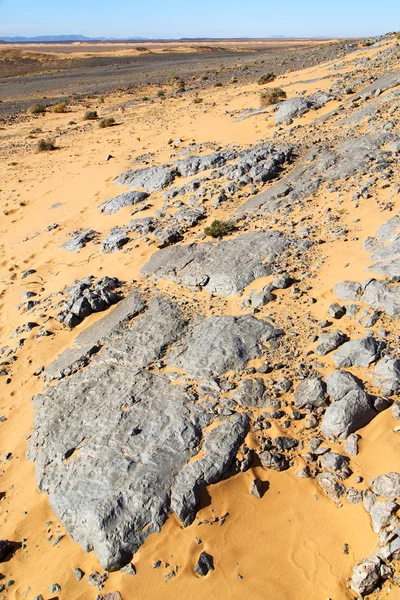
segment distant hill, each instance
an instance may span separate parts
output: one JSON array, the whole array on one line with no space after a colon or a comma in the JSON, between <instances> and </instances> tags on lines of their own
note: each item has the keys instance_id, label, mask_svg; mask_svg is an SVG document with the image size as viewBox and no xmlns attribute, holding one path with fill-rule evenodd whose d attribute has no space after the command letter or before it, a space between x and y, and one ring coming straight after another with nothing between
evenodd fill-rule
<instances>
[{"instance_id":1,"label":"distant hill","mask_svg":"<svg viewBox=\"0 0 400 600\"><path fill-rule=\"evenodd\" d=\"M87 37L82 35L48 35L50 36L45 36L25 37L21 36L7 37L0 37L0 41L3 41L9 43L44 43L67 42L65 43L74 42L81 42L100 41L115 40L115 38L98 37L96 38ZM137 37L126 38L126 40L141 41L145 41L147 38Z\"/></svg>"}]
</instances>

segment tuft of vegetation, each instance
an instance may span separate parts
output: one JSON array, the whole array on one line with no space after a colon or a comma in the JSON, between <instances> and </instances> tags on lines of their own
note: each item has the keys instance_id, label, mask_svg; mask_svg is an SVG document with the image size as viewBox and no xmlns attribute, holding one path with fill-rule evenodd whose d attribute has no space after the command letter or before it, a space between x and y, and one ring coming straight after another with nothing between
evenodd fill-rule
<instances>
[{"instance_id":1,"label":"tuft of vegetation","mask_svg":"<svg viewBox=\"0 0 400 600\"><path fill-rule=\"evenodd\" d=\"M194 104L199 104L203 102L203 99L201 98L194 98L193 101Z\"/></svg>"},{"instance_id":2,"label":"tuft of vegetation","mask_svg":"<svg viewBox=\"0 0 400 600\"><path fill-rule=\"evenodd\" d=\"M104 104L105 100L105 99L104 97L100 97L99 99L99 103Z\"/></svg>"},{"instance_id":3,"label":"tuft of vegetation","mask_svg":"<svg viewBox=\"0 0 400 600\"><path fill-rule=\"evenodd\" d=\"M140 99L143 101L148 101L149 99L149 97L145 96Z\"/></svg>"},{"instance_id":4,"label":"tuft of vegetation","mask_svg":"<svg viewBox=\"0 0 400 600\"><path fill-rule=\"evenodd\" d=\"M222 82L216 82L214 85L214 87L222 87L223 83L222 85Z\"/></svg>"},{"instance_id":5,"label":"tuft of vegetation","mask_svg":"<svg viewBox=\"0 0 400 600\"><path fill-rule=\"evenodd\" d=\"M260 85L263 85L271 82L275 80L276 79L276 75L272 72L268 72L260 77L257 83Z\"/></svg>"},{"instance_id":6,"label":"tuft of vegetation","mask_svg":"<svg viewBox=\"0 0 400 600\"><path fill-rule=\"evenodd\" d=\"M97 111L91 110L88 111L87 110L83 118L85 120L95 120L98 118L98 114Z\"/></svg>"},{"instance_id":7,"label":"tuft of vegetation","mask_svg":"<svg viewBox=\"0 0 400 600\"><path fill-rule=\"evenodd\" d=\"M260 99L262 107L272 105L277 103L281 100L285 99L287 96L286 92L280 88L270 88L261 93Z\"/></svg>"},{"instance_id":8,"label":"tuft of vegetation","mask_svg":"<svg viewBox=\"0 0 400 600\"><path fill-rule=\"evenodd\" d=\"M166 94L167 93L163 90L159 90L157 93L157 97L162 98L164 98Z\"/></svg>"},{"instance_id":9,"label":"tuft of vegetation","mask_svg":"<svg viewBox=\"0 0 400 600\"><path fill-rule=\"evenodd\" d=\"M38 152L52 151L56 149L56 146L53 140L49 139L40 139L37 145L37 148Z\"/></svg>"},{"instance_id":10,"label":"tuft of vegetation","mask_svg":"<svg viewBox=\"0 0 400 600\"><path fill-rule=\"evenodd\" d=\"M66 113L67 111L67 106L65 102L61 102L51 107L51 112L54 113Z\"/></svg>"},{"instance_id":11,"label":"tuft of vegetation","mask_svg":"<svg viewBox=\"0 0 400 600\"><path fill-rule=\"evenodd\" d=\"M399 41L400 40L400 31L396 33L396 37Z\"/></svg>"},{"instance_id":12,"label":"tuft of vegetation","mask_svg":"<svg viewBox=\"0 0 400 600\"><path fill-rule=\"evenodd\" d=\"M219 238L224 236L232 232L235 228L234 224L230 221L214 220L211 225L205 228L204 231L205 235L215 238Z\"/></svg>"},{"instance_id":13,"label":"tuft of vegetation","mask_svg":"<svg viewBox=\"0 0 400 600\"><path fill-rule=\"evenodd\" d=\"M109 118L104 118L99 121L99 127L101 128L105 128L110 127L114 125L116 121L115 120L113 117L107 117Z\"/></svg>"},{"instance_id":14,"label":"tuft of vegetation","mask_svg":"<svg viewBox=\"0 0 400 600\"><path fill-rule=\"evenodd\" d=\"M40 103L36 103L38 104L31 105L27 110L28 114L35 115L41 114L45 113L46 110L44 105Z\"/></svg>"},{"instance_id":15,"label":"tuft of vegetation","mask_svg":"<svg viewBox=\"0 0 400 600\"><path fill-rule=\"evenodd\" d=\"M42 133L42 129L40 128L35 128L29 131L30 134L33 135L37 134Z\"/></svg>"}]
</instances>

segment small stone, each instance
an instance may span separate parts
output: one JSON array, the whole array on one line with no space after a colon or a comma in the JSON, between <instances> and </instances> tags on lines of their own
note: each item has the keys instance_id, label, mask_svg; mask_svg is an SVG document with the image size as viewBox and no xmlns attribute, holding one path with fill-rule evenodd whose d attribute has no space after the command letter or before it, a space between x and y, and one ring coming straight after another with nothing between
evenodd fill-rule
<instances>
[{"instance_id":1,"label":"small stone","mask_svg":"<svg viewBox=\"0 0 400 600\"><path fill-rule=\"evenodd\" d=\"M85 574L84 571L79 568L74 568L73 571L75 577L78 582L83 578Z\"/></svg>"},{"instance_id":2,"label":"small stone","mask_svg":"<svg viewBox=\"0 0 400 600\"><path fill-rule=\"evenodd\" d=\"M199 557L198 561L194 568L194 572L201 576L206 576L210 570L214 570L213 557L206 552L202 552Z\"/></svg>"}]
</instances>

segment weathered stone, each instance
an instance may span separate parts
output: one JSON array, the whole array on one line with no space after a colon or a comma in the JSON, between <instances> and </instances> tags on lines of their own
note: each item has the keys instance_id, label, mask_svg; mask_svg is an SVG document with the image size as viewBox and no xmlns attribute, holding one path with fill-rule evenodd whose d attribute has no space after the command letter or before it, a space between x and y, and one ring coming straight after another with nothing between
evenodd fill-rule
<instances>
[{"instance_id":1,"label":"weathered stone","mask_svg":"<svg viewBox=\"0 0 400 600\"><path fill-rule=\"evenodd\" d=\"M163 165L161 166L157 166L145 168L127 172L123 174L117 179L117 183L122 185L129 184L131 188L142 188L148 192L152 192L159 191L172 184L177 174L175 169L172 168L168 165Z\"/></svg>"},{"instance_id":2,"label":"weathered stone","mask_svg":"<svg viewBox=\"0 0 400 600\"><path fill-rule=\"evenodd\" d=\"M382 500L374 503L370 511L370 517L371 515L373 529L375 533L379 533L382 529L388 525L393 514L399 507L395 502L388 500Z\"/></svg>"},{"instance_id":3,"label":"weathered stone","mask_svg":"<svg viewBox=\"0 0 400 600\"><path fill-rule=\"evenodd\" d=\"M171 494L171 507L185 527L193 522L199 500L201 490L204 486L215 483L221 479L230 467L236 455L238 448L246 436L248 425L248 417L244 414L235 414L213 429L205 435L204 447L202 456L182 469L176 477Z\"/></svg>"},{"instance_id":4,"label":"weathered stone","mask_svg":"<svg viewBox=\"0 0 400 600\"><path fill-rule=\"evenodd\" d=\"M355 391L362 390L362 386L358 380L350 373L346 371L336 371L330 375L326 378L327 392L332 399L336 401L341 400L347 394L351 391Z\"/></svg>"},{"instance_id":5,"label":"weathered stone","mask_svg":"<svg viewBox=\"0 0 400 600\"><path fill-rule=\"evenodd\" d=\"M373 484L373 489L374 493L385 498L394 499L400 497L400 474L395 472L390 472L374 479Z\"/></svg>"},{"instance_id":6,"label":"weathered stone","mask_svg":"<svg viewBox=\"0 0 400 600\"><path fill-rule=\"evenodd\" d=\"M371 336L370 336L356 340L353 340L345 343L331 356L337 368L349 367L353 366L362 367L366 367L377 360L380 354L380 344Z\"/></svg>"},{"instance_id":7,"label":"weathered stone","mask_svg":"<svg viewBox=\"0 0 400 600\"><path fill-rule=\"evenodd\" d=\"M336 349L342 344L346 341L347 337L342 333L338 331L333 333L327 333L320 336L317 341L317 345L314 351L318 356L324 356L330 352Z\"/></svg>"},{"instance_id":8,"label":"weathered stone","mask_svg":"<svg viewBox=\"0 0 400 600\"><path fill-rule=\"evenodd\" d=\"M108 253L112 253L118 251L128 243L130 239L125 228L123 227L114 227L106 238L103 239L102 244L102 250Z\"/></svg>"},{"instance_id":9,"label":"weathered stone","mask_svg":"<svg viewBox=\"0 0 400 600\"><path fill-rule=\"evenodd\" d=\"M352 281L344 281L334 286L333 291L337 297L344 301L357 301L361 293L361 286L359 283Z\"/></svg>"},{"instance_id":10,"label":"weathered stone","mask_svg":"<svg viewBox=\"0 0 400 600\"><path fill-rule=\"evenodd\" d=\"M328 314L331 316L336 319L341 319L346 313L346 308L337 303L333 303L335 304L331 304L328 308Z\"/></svg>"},{"instance_id":11,"label":"weathered stone","mask_svg":"<svg viewBox=\"0 0 400 600\"><path fill-rule=\"evenodd\" d=\"M344 446L344 451L350 456L354 456L358 455L358 441L360 437L360 436L354 433L353 433L348 436L348 437Z\"/></svg>"},{"instance_id":12,"label":"weathered stone","mask_svg":"<svg viewBox=\"0 0 400 600\"><path fill-rule=\"evenodd\" d=\"M334 452L328 452L321 457L321 465L326 471L331 472L335 474L342 479L346 479L353 473L349 467L349 459L344 456Z\"/></svg>"},{"instance_id":13,"label":"weathered stone","mask_svg":"<svg viewBox=\"0 0 400 600\"><path fill-rule=\"evenodd\" d=\"M400 360L392 356L386 355L376 365L374 371L374 383L381 388L383 395L390 396L398 392L400 388Z\"/></svg>"},{"instance_id":14,"label":"weathered stone","mask_svg":"<svg viewBox=\"0 0 400 600\"><path fill-rule=\"evenodd\" d=\"M372 407L369 396L361 390L354 390L349 392L341 399L331 404L327 409L323 418L321 426L321 431L326 438L332 438L346 439L349 435L368 424L377 413Z\"/></svg>"},{"instance_id":15,"label":"weathered stone","mask_svg":"<svg viewBox=\"0 0 400 600\"><path fill-rule=\"evenodd\" d=\"M338 482L332 473L322 472L317 475L316 480L317 482L325 493L327 495L336 502L338 502L345 492L345 488L342 484Z\"/></svg>"},{"instance_id":16,"label":"weathered stone","mask_svg":"<svg viewBox=\"0 0 400 600\"><path fill-rule=\"evenodd\" d=\"M300 408L305 406L308 404L318 407L326 405L326 387L323 381L319 378L309 378L300 382L296 389L294 396L296 408Z\"/></svg>"},{"instance_id":17,"label":"weathered stone","mask_svg":"<svg viewBox=\"0 0 400 600\"><path fill-rule=\"evenodd\" d=\"M101 211L107 215L116 213L123 208L127 206L132 206L141 202L148 198L149 194L145 192L131 191L122 194L116 197L106 201L105 203L101 205Z\"/></svg>"},{"instance_id":18,"label":"weathered stone","mask_svg":"<svg viewBox=\"0 0 400 600\"><path fill-rule=\"evenodd\" d=\"M353 574L351 582L351 589L363 597L371 593L379 586L381 579L380 572L381 560L376 556L372 556L357 564L353 569Z\"/></svg>"},{"instance_id":19,"label":"weathered stone","mask_svg":"<svg viewBox=\"0 0 400 600\"><path fill-rule=\"evenodd\" d=\"M237 390L233 393L232 398L236 402L241 405L246 407L253 406L259 406L262 400L265 389L264 381L260 378L256 378L254 379L245 379L241 381L239 386Z\"/></svg>"},{"instance_id":20,"label":"weathered stone","mask_svg":"<svg viewBox=\"0 0 400 600\"><path fill-rule=\"evenodd\" d=\"M252 482L250 488L250 494L254 496L259 499L261 499L263 495L263 486L261 480L258 479L258 478L254 478Z\"/></svg>"},{"instance_id":21,"label":"weathered stone","mask_svg":"<svg viewBox=\"0 0 400 600\"><path fill-rule=\"evenodd\" d=\"M230 370L238 371L244 368L249 360L261 356L262 342L279 336L282 332L276 329L270 324L249 315L242 315L237 317L231 316L212 316L204 320L189 334L182 341L169 355L167 359L167 365L184 369L187 375L191 377L207 377L220 375Z\"/></svg>"},{"instance_id":22,"label":"weathered stone","mask_svg":"<svg viewBox=\"0 0 400 600\"><path fill-rule=\"evenodd\" d=\"M285 457L285 456L277 452L271 452L267 450L259 454L262 467L266 469L271 469L277 471L283 471L289 469L289 463Z\"/></svg>"},{"instance_id":23,"label":"weathered stone","mask_svg":"<svg viewBox=\"0 0 400 600\"><path fill-rule=\"evenodd\" d=\"M63 244L60 247L72 252L77 252L86 246L86 244L96 238L98 233L91 229L87 229L79 233Z\"/></svg>"},{"instance_id":24,"label":"weathered stone","mask_svg":"<svg viewBox=\"0 0 400 600\"><path fill-rule=\"evenodd\" d=\"M295 97L290 99L282 101L278 104L278 108L277 112L275 116L275 125L279 125L283 123L287 123L291 121L292 118L301 116L305 113L308 112L312 105L309 99L299 97Z\"/></svg>"},{"instance_id":25,"label":"weathered stone","mask_svg":"<svg viewBox=\"0 0 400 600\"><path fill-rule=\"evenodd\" d=\"M383 282L375 280L371 280L365 288L363 298L364 302L374 307L385 311L390 316L396 318L400 316L400 287L396 286L390 286ZM379 270L374 269L375 273Z\"/></svg>"},{"instance_id":26,"label":"weathered stone","mask_svg":"<svg viewBox=\"0 0 400 600\"><path fill-rule=\"evenodd\" d=\"M263 277L271 273L274 261L293 243L277 231L247 233L230 240L223 240L219 242L207 242L166 248L155 253L141 270L143 275L149 275L156 279L170 279L187 287L194 288L204 288L209 292L227 296L237 294L258 277Z\"/></svg>"}]
</instances>

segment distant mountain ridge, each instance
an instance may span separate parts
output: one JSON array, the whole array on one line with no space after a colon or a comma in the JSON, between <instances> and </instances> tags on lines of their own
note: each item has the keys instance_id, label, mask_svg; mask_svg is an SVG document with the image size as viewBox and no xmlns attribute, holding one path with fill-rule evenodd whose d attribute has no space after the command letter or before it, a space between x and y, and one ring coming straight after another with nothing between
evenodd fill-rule
<instances>
[{"instance_id":1,"label":"distant mountain ridge","mask_svg":"<svg viewBox=\"0 0 400 600\"><path fill-rule=\"evenodd\" d=\"M118 38L95 37L95 38L80 35L50 35L46 36L36 36L32 37L16 36L12 37L4 36L0 36L0 40L9 43L27 43L31 42L35 43L48 42L78 42L101 41L114 40ZM136 37L125 38L129 40L140 41L144 41L148 38Z\"/></svg>"}]
</instances>

